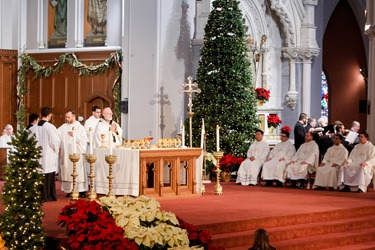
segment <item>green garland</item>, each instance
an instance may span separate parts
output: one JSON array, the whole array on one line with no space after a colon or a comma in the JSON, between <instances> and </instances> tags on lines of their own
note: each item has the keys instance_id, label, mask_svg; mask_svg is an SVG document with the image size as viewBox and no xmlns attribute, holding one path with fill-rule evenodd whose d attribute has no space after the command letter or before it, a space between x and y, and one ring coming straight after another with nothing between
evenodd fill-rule
<instances>
[{"instance_id":1,"label":"green garland","mask_svg":"<svg viewBox=\"0 0 375 250\"><path fill-rule=\"evenodd\" d=\"M21 62L21 66L18 71L18 79L19 79L17 87L18 109L16 113L18 123L22 128L24 127L25 111L24 98L27 92L27 88L25 86L25 81L27 73L31 70L35 73L35 77L33 79L40 77L47 78L61 71L67 62L81 76L102 75L112 68L116 67L116 78L113 84L112 89L113 96L115 100L114 118L118 123L120 119L121 86L120 82L122 71L121 63L122 61L122 51L118 49L118 51L111 53L110 56L104 63L96 65L86 65L79 61L73 52L68 52L60 56L58 61L49 66L40 66L34 58L25 53L20 56Z\"/></svg>"}]
</instances>

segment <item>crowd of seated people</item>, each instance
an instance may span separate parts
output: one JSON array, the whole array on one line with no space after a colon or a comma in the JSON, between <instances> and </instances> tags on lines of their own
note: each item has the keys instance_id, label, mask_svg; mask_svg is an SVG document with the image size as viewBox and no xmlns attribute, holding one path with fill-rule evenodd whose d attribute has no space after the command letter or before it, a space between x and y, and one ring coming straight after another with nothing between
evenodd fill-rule
<instances>
[{"instance_id":1,"label":"crowd of seated people","mask_svg":"<svg viewBox=\"0 0 375 250\"><path fill-rule=\"evenodd\" d=\"M295 138L303 136L304 141L293 145L289 140L290 128L286 126L281 128L280 137L281 141L270 150L268 144L263 141L263 130L256 130L256 140L250 147L247 153L247 158L241 165L239 169L236 183L244 185L256 185L261 182L265 186L288 186L292 188L312 188L318 190L338 190L342 192L366 192L373 177L375 166L375 146L370 142L368 133L364 130L360 131L360 125L357 121L353 122L350 130L346 130L342 122L336 121L329 126L326 116L317 120L302 113L299 120L296 124L294 132Z\"/></svg>"}]
</instances>

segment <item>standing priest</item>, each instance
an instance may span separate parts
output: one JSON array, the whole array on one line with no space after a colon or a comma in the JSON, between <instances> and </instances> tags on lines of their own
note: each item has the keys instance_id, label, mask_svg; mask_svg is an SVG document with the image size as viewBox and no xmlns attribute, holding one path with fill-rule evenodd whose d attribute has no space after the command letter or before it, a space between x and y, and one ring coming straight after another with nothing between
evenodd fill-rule
<instances>
[{"instance_id":1,"label":"standing priest","mask_svg":"<svg viewBox=\"0 0 375 250\"><path fill-rule=\"evenodd\" d=\"M77 190L80 194L81 197L85 197L85 193L88 189L87 172L86 173L84 162L85 162L84 155L86 150L87 142L87 137L85 129L76 119L76 113L73 111L68 111L65 115L66 122L58 128L58 132L61 139L60 169L61 181L62 183L61 190L68 194L72 192L73 182L73 177L71 176L73 172L73 162L69 159L69 155L75 153L80 155L80 159L76 164L76 170L78 175L76 179L77 185Z\"/></svg>"},{"instance_id":2,"label":"standing priest","mask_svg":"<svg viewBox=\"0 0 375 250\"><path fill-rule=\"evenodd\" d=\"M111 140L111 145L116 146L122 145L122 134L123 132L119 124L112 120L113 116L113 112L112 112L111 108L107 107L105 109L104 107L102 114L103 118L99 121L96 127L93 140L94 140L94 146L95 148L99 148L102 146L109 148L109 140Z\"/></svg>"}]
</instances>

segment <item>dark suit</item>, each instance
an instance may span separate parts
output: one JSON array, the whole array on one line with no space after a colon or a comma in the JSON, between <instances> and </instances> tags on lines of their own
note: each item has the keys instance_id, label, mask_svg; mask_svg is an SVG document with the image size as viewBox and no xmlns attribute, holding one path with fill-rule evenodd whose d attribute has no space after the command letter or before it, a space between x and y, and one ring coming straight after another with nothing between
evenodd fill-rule
<instances>
[{"instance_id":1,"label":"dark suit","mask_svg":"<svg viewBox=\"0 0 375 250\"><path fill-rule=\"evenodd\" d=\"M304 125L299 121L296 122L294 129L294 144L296 151L297 151L300 146L305 142L305 138L304 138L306 133Z\"/></svg>"}]
</instances>

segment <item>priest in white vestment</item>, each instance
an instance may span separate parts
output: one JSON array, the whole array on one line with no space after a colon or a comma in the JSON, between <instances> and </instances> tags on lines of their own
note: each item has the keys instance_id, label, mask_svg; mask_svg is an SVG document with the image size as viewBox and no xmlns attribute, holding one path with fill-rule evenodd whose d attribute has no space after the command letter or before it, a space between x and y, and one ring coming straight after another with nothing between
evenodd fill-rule
<instances>
[{"instance_id":1,"label":"priest in white vestment","mask_svg":"<svg viewBox=\"0 0 375 250\"><path fill-rule=\"evenodd\" d=\"M335 134L333 139L334 145L329 148L325 154L324 157L317 170L313 188L316 189L325 189L327 186L331 190L336 190L338 185L338 174L341 164L342 166L348 157L348 152L346 148L342 144L343 136L340 134Z\"/></svg>"},{"instance_id":2,"label":"priest in white vestment","mask_svg":"<svg viewBox=\"0 0 375 250\"><path fill-rule=\"evenodd\" d=\"M87 134L87 137L89 140L87 144L86 154L90 154L90 129L92 137L93 135L97 125L100 120L101 114L101 108L95 104L92 108L92 115L85 121L84 126L85 129ZM86 160L86 170L88 174L90 170L90 165Z\"/></svg>"},{"instance_id":3,"label":"priest in white vestment","mask_svg":"<svg viewBox=\"0 0 375 250\"><path fill-rule=\"evenodd\" d=\"M369 136L366 131L362 131L359 135L359 142L350 153L349 158L343 165L340 169L339 176L339 183L340 191L350 191L367 192L367 188L373 178L373 174L372 170L375 165L375 148L373 144L368 140Z\"/></svg>"},{"instance_id":4,"label":"priest in white vestment","mask_svg":"<svg viewBox=\"0 0 375 250\"><path fill-rule=\"evenodd\" d=\"M123 132L119 124L112 120L113 114L111 108L107 107L105 108L104 108L102 113L103 117L98 123L95 129L93 138L94 144L94 148L99 148L102 146L109 148L109 140L111 140L111 144L113 147L122 145L122 136Z\"/></svg>"},{"instance_id":5,"label":"priest in white vestment","mask_svg":"<svg viewBox=\"0 0 375 250\"><path fill-rule=\"evenodd\" d=\"M86 133L84 126L76 120L76 113L73 111L68 111L65 115L66 122L58 128L58 132L61 139L61 148L59 165L60 171L60 179L62 183L61 190L68 194L72 192L73 184L73 179L72 175L73 171L73 162L69 159L69 155L74 153L80 155L80 158L78 162L76 162L76 171L78 176L76 178L76 187L81 197L85 197L85 193L88 189L87 173L85 165L85 153L88 139Z\"/></svg>"},{"instance_id":6,"label":"priest in white vestment","mask_svg":"<svg viewBox=\"0 0 375 250\"><path fill-rule=\"evenodd\" d=\"M86 129L87 136L89 139L89 134L90 128L92 129L92 133L94 133L94 131L97 125L100 120L101 114L101 109L99 106L95 105L94 105L92 109L92 115L85 121L84 125L85 131ZM89 153L88 150L87 153Z\"/></svg>"},{"instance_id":7,"label":"priest in white vestment","mask_svg":"<svg viewBox=\"0 0 375 250\"><path fill-rule=\"evenodd\" d=\"M43 107L41 111L41 120L36 124L29 129L36 137L37 143L37 147L42 147L42 157L38 160L42 167L41 171L44 176L44 183L42 191L42 197L44 201L57 201L55 181L55 177L57 170L57 166L58 156L60 144L60 138L58 132L56 128L53 124L49 123L52 117L52 110L48 107Z\"/></svg>"},{"instance_id":8,"label":"priest in white vestment","mask_svg":"<svg viewBox=\"0 0 375 250\"><path fill-rule=\"evenodd\" d=\"M247 159L242 162L237 173L237 178L236 183L240 183L242 185L256 185L258 181L258 176L262 166L265 161L266 160L270 150L269 146L266 142L262 141L263 137L263 130L257 129L255 135L256 142L252 143L247 152Z\"/></svg>"},{"instance_id":9,"label":"priest in white vestment","mask_svg":"<svg viewBox=\"0 0 375 250\"><path fill-rule=\"evenodd\" d=\"M282 129L280 137L281 142L276 145L270 153L267 160L264 164L262 169L262 173L261 175L262 179L266 181L266 186L272 186L275 180L278 186L282 186L285 181L285 172L286 166L292 159L295 153L295 148L293 144L289 140L290 132Z\"/></svg>"},{"instance_id":10,"label":"priest in white vestment","mask_svg":"<svg viewBox=\"0 0 375 250\"><path fill-rule=\"evenodd\" d=\"M319 149L317 143L313 139L313 135L310 131L305 134L305 142L298 149L296 153L292 159L292 161L287 164L287 168L286 170L287 176L292 182L292 187L296 187L297 180L301 181L300 182L300 188L304 188L304 183L308 176L308 172L314 172L318 166L319 162Z\"/></svg>"}]
</instances>

